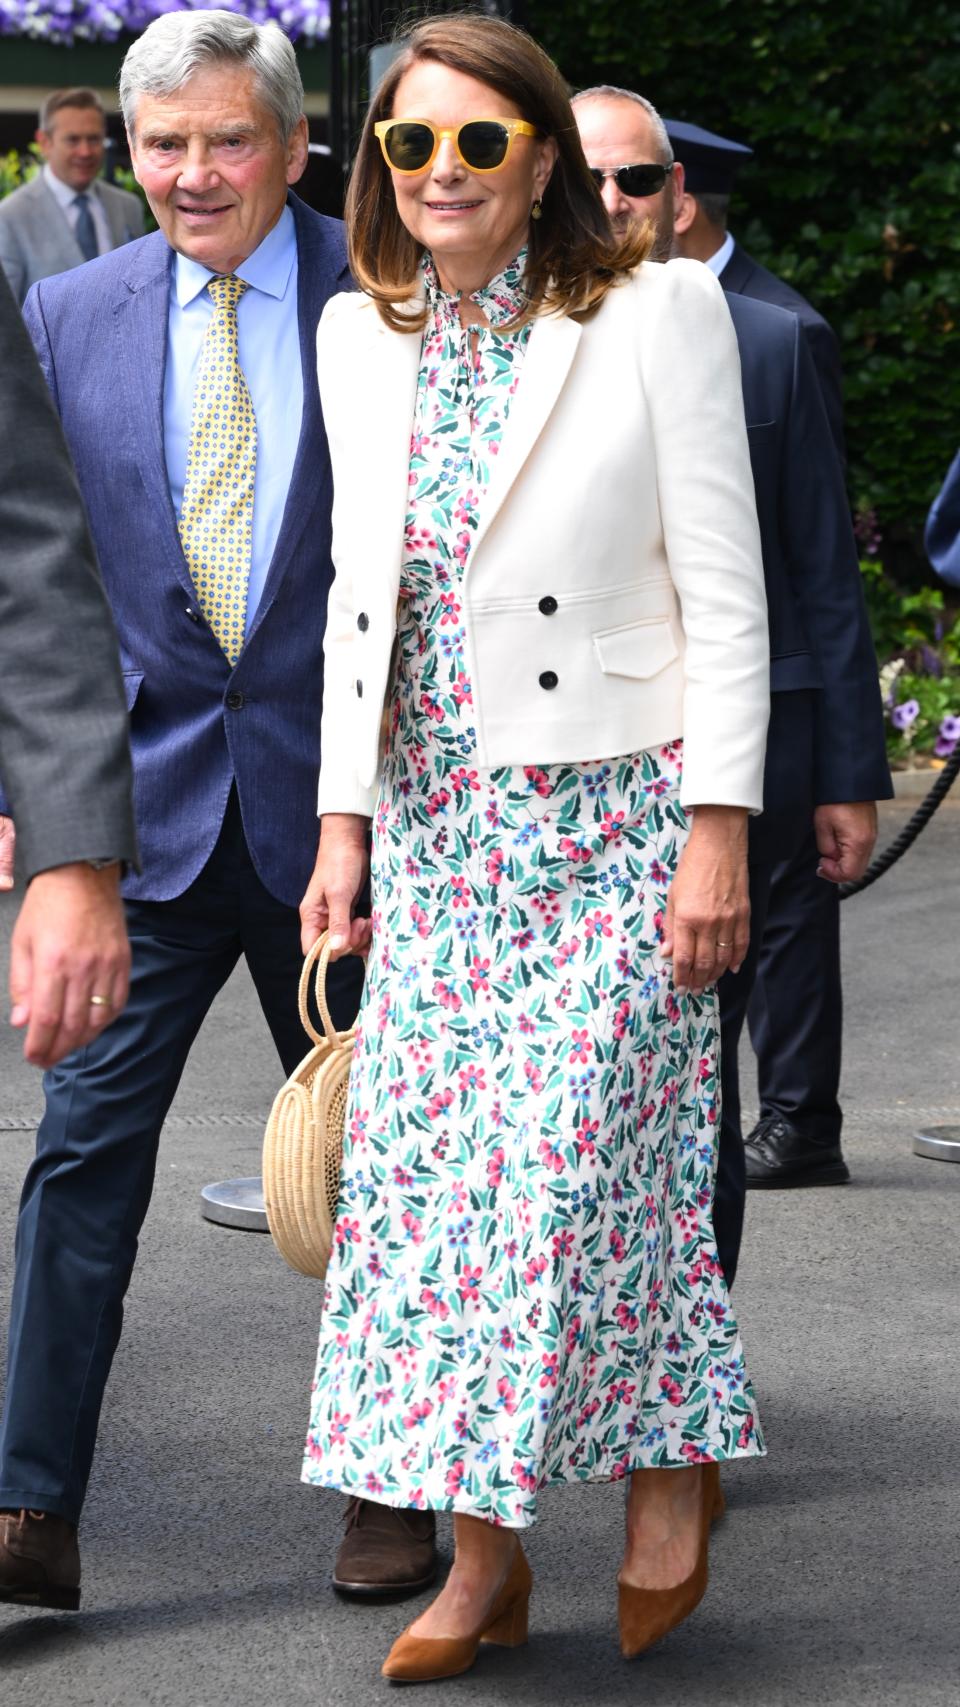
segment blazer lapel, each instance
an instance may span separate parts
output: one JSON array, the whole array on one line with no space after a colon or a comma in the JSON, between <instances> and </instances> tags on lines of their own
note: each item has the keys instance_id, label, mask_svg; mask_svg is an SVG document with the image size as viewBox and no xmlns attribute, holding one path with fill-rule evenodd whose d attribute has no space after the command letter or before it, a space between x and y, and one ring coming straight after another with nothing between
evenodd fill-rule
<instances>
[{"instance_id":1,"label":"blazer lapel","mask_svg":"<svg viewBox=\"0 0 960 1707\"><path fill-rule=\"evenodd\" d=\"M376 334L366 345L366 371L357 374L353 407L363 414L356 419L355 444L365 449L364 464L375 473L365 505L358 491L358 522L364 533L364 560L371 579L371 598L382 599L385 579L389 575L387 594L390 608L397 602L409 492L410 443L415 411L422 342L419 333L403 334L390 331L378 318Z\"/></svg>"},{"instance_id":2,"label":"blazer lapel","mask_svg":"<svg viewBox=\"0 0 960 1707\"><path fill-rule=\"evenodd\" d=\"M163 425L163 396L172 254L164 238L158 233L154 243L149 239L134 252L125 280L126 292L115 308L124 382L123 392L127 413L127 443L134 447L144 487L167 538L168 559L191 596L196 590L185 561L167 479Z\"/></svg>"},{"instance_id":3,"label":"blazer lapel","mask_svg":"<svg viewBox=\"0 0 960 1707\"><path fill-rule=\"evenodd\" d=\"M534 322L523 361L520 382L513 398L498 457L493 465L466 571L468 577L483 537L491 526L534 447L560 395L578 348L582 330L581 324L566 316L544 316Z\"/></svg>"}]
</instances>

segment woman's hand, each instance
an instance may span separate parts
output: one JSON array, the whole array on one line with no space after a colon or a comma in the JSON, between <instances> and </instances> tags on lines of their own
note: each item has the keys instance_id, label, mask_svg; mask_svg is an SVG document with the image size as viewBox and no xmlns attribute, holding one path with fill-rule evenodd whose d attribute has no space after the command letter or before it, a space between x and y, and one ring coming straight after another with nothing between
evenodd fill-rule
<instances>
[{"instance_id":1,"label":"woman's hand","mask_svg":"<svg viewBox=\"0 0 960 1707\"><path fill-rule=\"evenodd\" d=\"M364 817L347 814L326 814L321 821L321 833L316 865L300 907L302 951L306 954L323 931L329 930L331 938L331 960L348 953L365 954L369 947L372 928L370 920L353 916L353 908L366 880L369 864L366 844L369 821Z\"/></svg>"},{"instance_id":2,"label":"woman's hand","mask_svg":"<svg viewBox=\"0 0 960 1707\"><path fill-rule=\"evenodd\" d=\"M693 808L693 826L668 894L662 955L673 962L674 985L697 995L729 969L738 972L748 948L750 912L747 867L747 814L745 809L704 805Z\"/></svg>"}]
</instances>

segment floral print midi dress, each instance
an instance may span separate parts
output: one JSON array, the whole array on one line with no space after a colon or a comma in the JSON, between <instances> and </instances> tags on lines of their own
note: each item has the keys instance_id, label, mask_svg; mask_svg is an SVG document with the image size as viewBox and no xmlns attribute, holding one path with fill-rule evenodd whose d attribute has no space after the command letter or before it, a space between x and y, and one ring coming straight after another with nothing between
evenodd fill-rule
<instances>
[{"instance_id":1,"label":"floral print midi dress","mask_svg":"<svg viewBox=\"0 0 960 1707\"><path fill-rule=\"evenodd\" d=\"M623 1477L637 1467L731 1459L763 1452L755 1405L716 1251L711 1215L719 1111L717 994L678 997L658 953L667 889L688 831L679 796L683 744L590 764L478 767L460 591L492 461L499 452L531 327L499 331L522 303L522 257L475 297L492 328L463 332L457 306L425 263L430 317L424 336L410 457L410 487L388 740L373 830L373 936L351 1082L341 1199L326 1290L303 1480L395 1505L457 1510L521 1529L535 1521L538 1490L558 1482Z\"/></svg>"}]
</instances>

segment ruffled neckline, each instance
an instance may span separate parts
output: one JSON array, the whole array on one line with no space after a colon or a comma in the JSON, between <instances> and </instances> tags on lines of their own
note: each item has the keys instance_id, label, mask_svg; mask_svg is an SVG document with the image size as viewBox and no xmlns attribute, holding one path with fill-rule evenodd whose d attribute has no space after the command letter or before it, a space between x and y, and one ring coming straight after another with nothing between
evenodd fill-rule
<instances>
[{"instance_id":1,"label":"ruffled neckline","mask_svg":"<svg viewBox=\"0 0 960 1707\"><path fill-rule=\"evenodd\" d=\"M481 288L470 294L469 299L483 314L491 327L497 327L517 318L526 306L528 299L524 283L528 250L525 244L513 260ZM428 305L432 312L447 320L459 322L460 295L443 291L431 254L425 253L422 264Z\"/></svg>"}]
</instances>

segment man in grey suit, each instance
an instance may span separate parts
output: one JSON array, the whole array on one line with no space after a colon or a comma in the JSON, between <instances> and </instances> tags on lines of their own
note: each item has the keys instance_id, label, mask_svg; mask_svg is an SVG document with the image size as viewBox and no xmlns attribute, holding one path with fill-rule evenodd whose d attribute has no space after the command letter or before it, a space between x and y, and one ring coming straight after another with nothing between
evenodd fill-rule
<instances>
[{"instance_id":1,"label":"man in grey suit","mask_svg":"<svg viewBox=\"0 0 960 1707\"><path fill-rule=\"evenodd\" d=\"M6 284L0 279L0 668L0 766L18 829L21 866L28 886L13 936L10 974L11 1022L26 1029L25 1054L33 1064L46 1068L95 1037L126 1003L129 951L118 887L121 863L136 861L127 724L117 645L66 443L25 328Z\"/></svg>"},{"instance_id":2,"label":"man in grey suit","mask_svg":"<svg viewBox=\"0 0 960 1707\"><path fill-rule=\"evenodd\" d=\"M99 180L104 158L106 126L103 105L94 90L78 88L59 91L48 97L40 111L36 140L46 161L38 175L0 202L0 263L20 304L35 281L73 268L144 234L143 208L138 196Z\"/></svg>"}]
</instances>

